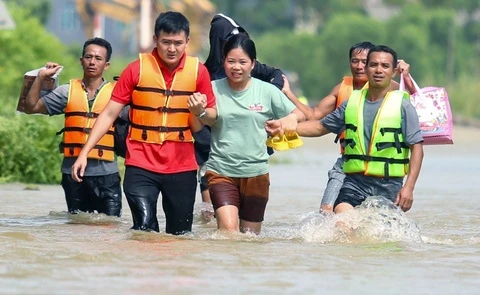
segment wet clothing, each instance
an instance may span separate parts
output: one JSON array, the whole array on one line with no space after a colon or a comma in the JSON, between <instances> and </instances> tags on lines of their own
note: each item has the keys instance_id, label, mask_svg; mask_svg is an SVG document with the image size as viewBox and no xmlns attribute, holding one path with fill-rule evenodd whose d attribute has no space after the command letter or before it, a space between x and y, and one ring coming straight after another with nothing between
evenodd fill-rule
<instances>
[{"instance_id":1,"label":"wet clothing","mask_svg":"<svg viewBox=\"0 0 480 295\"><path fill-rule=\"evenodd\" d=\"M332 168L328 172L328 180L327 185L324 191L324 194L321 201L321 206L329 205L333 205L338 196L338 195L343 184L345 178L345 174L343 171L343 158L339 157Z\"/></svg>"},{"instance_id":2,"label":"wet clothing","mask_svg":"<svg viewBox=\"0 0 480 295\"><path fill-rule=\"evenodd\" d=\"M215 15L212 20L209 34L210 46L209 56L204 64L207 68L210 74L212 81L225 78L226 74L223 67L223 47L229 37L237 33L247 33L245 29L241 26L233 19L220 13ZM255 61L255 66L251 73L251 76L258 79L275 85L278 89L282 89L284 84L282 76L283 72L279 69ZM202 133L193 134L196 142L195 147L196 157L199 164L207 159L209 155L211 138L209 126L205 126ZM273 148L267 147L267 151L269 155L274 154ZM201 192L207 188L202 186L201 186ZM202 180L203 184L206 181Z\"/></svg>"},{"instance_id":3,"label":"wet clothing","mask_svg":"<svg viewBox=\"0 0 480 295\"><path fill-rule=\"evenodd\" d=\"M157 200L161 192L163 208L166 218L166 232L175 235L182 234L191 230L193 219L193 206L195 198L197 184L196 177L198 167L195 157L193 141L165 141L160 144L127 139L127 150L125 163L126 167L124 186L125 194L132 213L133 223L132 229L159 231L157 216ZM122 73L112 94L112 100L125 105L132 103L132 94L138 86L140 80L140 76L145 74L140 66L140 60L138 59L127 66ZM194 92L199 92L207 96L207 109L216 105L209 74L206 67L198 62ZM184 55L176 69L171 72L158 55L156 47L151 53L159 67L167 89L171 89L176 74L184 69L187 57ZM169 99L176 99L175 93ZM175 80L175 84L185 82ZM132 107L130 107L130 117L132 114Z\"/></svg>"},{"instance_id":4,"label":"wet clothing","mask_svg":"<svg viewBox=\"0 0 480 295\"><path fill-rule=\"evenodd\" d=\"M132 214L133 222L132 230L159 231L159 226L157 217L157 201L160 192L162 195L162 206L165 214L166 222L166 233L176 235L183 234L192 230L193 214L195 195L197 185L196 180L196 171L191 171L167 174L153 172L134 166L127 166L125 172L125 179L123 184L124 190Z\"/></svg>"},{"instance_id":5,"label":"wet clothing","mask_svg":"<svg viewBox=\"0 0 480 295\"><path fill-rule=\"evenodd\" d=\"M122 207L121 200L122 194L121 190L119 173L116 156L113 161L108 161L88 158L83 180L81 183L76 182L71 179L71 169L77 157L64 157L61 168L62 176L62 186L64 190L69 213L84 212L91 212L95 211L109 215L120 216ZM51 92L41 97L47 111L50 116L64 114L67 106L70 86L69 84L65 84L58 87ZM108 82L104 80L92 99L88 101L90 107L92 107L100 91ZM88 96L88 94L83 83L82 84L83 89Z\"/></svg>"},{"instance_id":6,"label":"wet clothing","mask_svg":"<svg viewBox=\"0 0 480 295\"><path fill-rule=\"evenodd\" d=\"M328 181L321 202L321 206L331 205L333 206L345 179L345 175L343 171L343 158L339 157L332 168L328 172ZM353 76L344 76L340 85L339 91L337 96L335 109L337 108L345 101L349 98L353 90ZM342 143L344 136L344 131L338 137L339 142ZM343 154L343 149L340 144L340 150Z\"/></svg>"},{"instance_id":7,"label":"wet clothing","mask_svg":"<svg viewBox=\"0 0 480 295\"><path fill-rule=\"evenodd\" d=\"M268 173L266 174L253 177L239 178L222 176L211 171L207 171L206 176L209 186L210 194L214 209L215 210L223 206L229 205L236 206L238 209L239 219L252 222L263 222L266 207L269 197L269 190L270 182Z\"/></svg>"},{"instance_id":8,"label":"wet clothing","mask_svg":"<svg viewBox=\"0 0 480 295\"><path fill-rule=\"evenodd\" d=\"M347 194L348 190L352 190L360 197L364 198L374 195L380 195L385 197L392 201L394 201L397 194L403 184L403 177L391 177L387 179L380 177L367 176L362 173L351 173L346 175L343 186L339 194L339 200L345 199ZM413 106L410 101L405 99L401 104L401 128L405 143L409 146L423 142L423 138L420 131L418 116ZM384 99L382 99L372 102L365 99L363 112L364 130L364 138L365 146L369 146L372 134L373 125L378 111ZM321 120L321 124L326 127L329 131L337 134L345 129L345 111L348 101L345 101L341 106Z\"/></svg>"},{"instance_id":9,"label":"wet clothing","mask_svg":"<svg viewBox=\"0 0 480 295\"><path fill-rule=\"evenodd\" d=\"M235 91L230 88L227 82L227 78L213 81L213 87L217 100L217 121L212 127L212 136L211 149L207 165L207 178L213 206L217 208L226 205L234 205L239 207L239 217L243 220L255 222L263 222L263 215L268 199L269 182L268 177L268 154L266 150L266 143L265 122L271 118L279 119L288 115L295 109L294 104L285 98L283 93L271 84L252 77L247 89L240 91ZM259 177L267 175L267 178Z\"/></svg>"},{"instance_id":10,"label":"wet clothing","mask_svg":"<svg viewBox=\"0 0 480 295\"><path fill-rule=\"evenodd\" d=\"M70 174L62 174L62 186L65 192L66 201L69 213L87 212L92 213L96 211L107 215L120 217L122 208L122 198L121 181L119 173L117 173L101 176L84 176L80 183L73 180Z\"/></svg>"},{"instance_id":11,"label":"wet clothing","mask_svg":"<svg viewBox=\"0 0 480 295\"><path fill-rule=\"evenodd\" d=\"M200 193L208 189L207 181L204 175L206 162L207 162L210 150L210 139L211 141L210 126L205 126L201 130L197 132L192 134L194 138L194 143L196 160L199 166L197 177L199 183L200 189Z\"/></svg>"}]
</instances>

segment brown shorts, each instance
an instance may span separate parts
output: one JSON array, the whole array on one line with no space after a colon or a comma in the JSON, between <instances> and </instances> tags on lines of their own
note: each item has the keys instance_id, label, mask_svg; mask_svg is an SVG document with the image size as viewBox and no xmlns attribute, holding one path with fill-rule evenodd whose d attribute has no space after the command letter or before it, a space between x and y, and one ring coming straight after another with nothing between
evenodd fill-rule
<instances>
[{"instance_id":1,"label":"brown shorts","mask_svg":"<svg viewBox=\"0 0 480 295\"><path fill-rule=\"evenodd\" d=\"M222 176L214 172L207 170L205 176L207 179L208 185L213 206L215 210L223 206L230 205L236 206L239 211L239 218L246 221L253 222L263 222L265 210L269 196L269 188L270 182L268 173L260 176L243 178L238 178Z\"/></svg>"}]
</instances>

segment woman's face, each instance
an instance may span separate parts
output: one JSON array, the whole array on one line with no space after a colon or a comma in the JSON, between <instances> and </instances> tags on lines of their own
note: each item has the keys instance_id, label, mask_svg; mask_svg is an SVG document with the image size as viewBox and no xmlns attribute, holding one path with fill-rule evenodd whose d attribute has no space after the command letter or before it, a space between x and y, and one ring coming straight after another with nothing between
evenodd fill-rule
<instances>
[{"instance_id":1,"label":"woman's face","mask_svg":"<svg viewBox=\"0 0 480 295\"><path fill-rule=\"evenodd\" d=\"M229 80L233 83L243 83L249 80L251 72L254 66L254 60L250 59L250 57L246 54L242 48L235 48L230 50L224 60L224 68L227 76Z\"/></svg>"}]
</instances>

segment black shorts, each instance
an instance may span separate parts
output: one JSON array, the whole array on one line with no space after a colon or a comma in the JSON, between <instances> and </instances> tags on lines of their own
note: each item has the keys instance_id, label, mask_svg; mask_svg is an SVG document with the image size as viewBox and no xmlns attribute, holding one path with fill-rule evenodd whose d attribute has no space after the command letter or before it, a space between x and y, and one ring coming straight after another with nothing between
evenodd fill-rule
<instances>
[{"instance_id":1,"label":"black shorts","mask_svg":"<svg viewBox=\"0 0 480 295\"><path fill-rule=\"evenodd\" d=\"M342 188L340 191L338 196L334 204L334 209L338 204L343 203L347 203L355 207L359 206L366 198L365 196L361 196L357 191L347 188Z\"/></svg>"}]
</instances>

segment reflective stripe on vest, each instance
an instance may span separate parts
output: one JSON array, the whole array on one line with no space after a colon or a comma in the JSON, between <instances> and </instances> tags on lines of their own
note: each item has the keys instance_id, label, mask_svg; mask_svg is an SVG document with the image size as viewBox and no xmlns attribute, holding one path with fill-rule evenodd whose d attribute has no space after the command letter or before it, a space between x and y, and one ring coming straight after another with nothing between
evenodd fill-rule
<instances>
[{"instance_id":1,"label":"reflective stripe on vest","mask_svg":"<svg viewBox=\"0 0 480 295\"><path fill-rule=\"evenodd\" d=\"M140 74L139 81L132 95L132 100L130 113L131 117L130 139L142 142L161 144L165 141L194 142L189 125L189 119L190 113L187 107L187 99L196 89L196 84L198 68L198 58L186 56L184 68L177 70L172 82L171 88L167 89L165 81L160 68L154 56L150 54L140 54Z\"/></svg>"},{"instance_id":2,"label":"reflective stripe on vest","mask_svg":"<svg viewBox=\"0 0 480 295\"><path fill-rule=\"evenodd\" d=\"M369 147L365 147L363 113L366 96L368 89L353 91L350 97L345 110L345 122L347 127L345 135L345 142L344 161L343 168L345 173L363 173L367 175L381 177L403 177L408 173L409 165L409 147L405 144L401 127L401 108L403 99L409 99L409 95L403 91L392 91L388 93L382 102L374 121L371 140Z\"/></svg>"},{"instance_id":3,"label":"reflective stripe on vest","mask_svg":"<svg viewBox=\"0 0 480 295\"><path fill-rule=\"evenodd\" d=\"M82 85L82 79L71 79L67 105L65 111L65 126L62 130L64 134L63 137L63 152L65 157L77 157L88 138L88 135L98 116L104 108L110 99L113 88L115 84L114 82L104 84L95 97L92 107L90 108L87 94ZM113 125L89 153L88 158L110 161L114 161L114 130Z\"/></svg>"}]
</instances>

